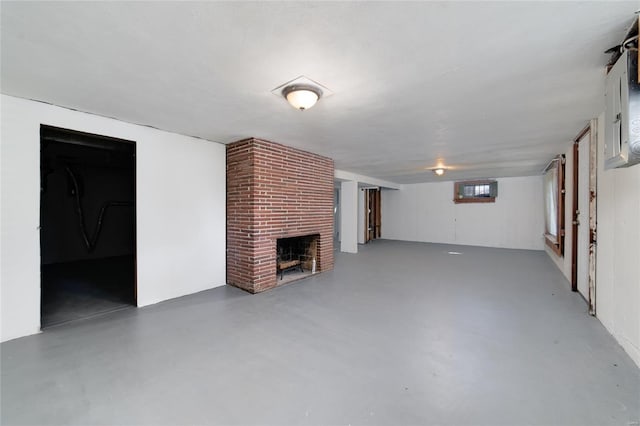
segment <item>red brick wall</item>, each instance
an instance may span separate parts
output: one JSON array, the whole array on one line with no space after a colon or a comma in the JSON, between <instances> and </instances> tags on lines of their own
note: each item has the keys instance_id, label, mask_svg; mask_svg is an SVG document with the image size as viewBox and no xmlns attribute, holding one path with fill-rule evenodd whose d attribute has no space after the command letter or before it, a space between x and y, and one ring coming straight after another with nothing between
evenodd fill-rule
<instances>
[{"instance_id":1,"label":"red brick wall","mask_svg":"<svg viewBox=\"0 0 640 426\"><path fill-rule=\"evenodd\" d=\"M254 293L276 287L276 240L280 238L316 234L320 235L317 263L317 270L321 272L333 269L333 225L334 165L331 159L274 143L257 139L247 139L227 145L227 283Z\"/></svg>"}]
</instances>

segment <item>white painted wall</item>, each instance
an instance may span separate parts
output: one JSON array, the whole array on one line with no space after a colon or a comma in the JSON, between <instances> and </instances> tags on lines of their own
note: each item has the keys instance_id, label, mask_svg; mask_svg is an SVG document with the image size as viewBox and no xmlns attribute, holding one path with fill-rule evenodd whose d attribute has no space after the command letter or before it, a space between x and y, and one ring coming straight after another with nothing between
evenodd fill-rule
<instances>
[{"instance_id":1,"label":"white painted wall","mask_svg":"<svg viewBox=\"0 0 640 426\"><path fill-rule=\"evenodd\" d=\"M604 160L601 154L604 150L604 114L598 120L597 223L596 299L596 315L604 325L636 363L640 367L640 271L638 267L640 263L640 165L612 170L604 170Z\"/></svg>"},{"instance_id":2,"label":"white painted wall","mask_svg":"<svg viewBox=\"0 0 640 426\"><path fill-rule=\"evenodd\" d=\"M357 216L358 210L358 182L354 181L345 181L341 183L340 197L341 197L341 252L357 253L357 238L358 220Z\"/></svg>"},{"instance_id":3,"label":"white painted wall","mask_svg":"<svg viewBox=\"0 0 640 426\"><path fill-rule=\"evenodd\" d=\"M454 183L450 181L445 182L404 185L400 191L384 190L382 196L382 237L386 239L512 248L542 250L543 244L542 176L504 178L498 179L498 196L495 203L465 204L457 204L453 202Z\"/></svg>"},{"instance_id":4,"label":"white painted wall","mask_svg":"<svg viewBox=\"0 0 640 426\"><path fill-rule=\"evenodd\" d=\"M1 113L1 195L0 312L2 341L38 332L40 328L40 296L39 191L40 183L39 162L40 124L44 124L136 141L137 155L137 268L138 304L142 306L225 284L225 147L219 144L40 103L3 95L0 99Z\"/></svg>"},{"instance_id":5,"label":"white painted wall","mask_svg":"<svg viewBox=\"0 0 640 426\"><path fill-rule=\"evenodd\" d=\"M598 142L597 193L596 312L596 316L616 339L639 367L640 365L640 276L637 266L640 262L640 182L640 166L608 170L604 170L604 113L598 117L597 138ZM566 232L564 257L559 257L547 248L547 253L566 277L568 287L571 279L571 256L572 220L571 203L573 191L573 151L570 145L565 154L566 158L565 172L566 200L565 222Z\"/></svg>"},{"instance_id":6,"label":"white painted wall","mask_svg":"<svg viewBox=\"0 0 640 426\"><path fill-rule=\"evenodd\" d=\"M364 192L358 187L363 186L374 186L389 189L400 189L401 185L375 178L337 169L335 169L334 174L336 181L340 183L342 189L347 188L346 194L341 191L341 202L349 203L349 206L342 210L341 223L341 251L353 253L357 253L358 249L358 244L364 244Z\"/></svg>"},{"instance_id":7,"label":"white painted wall","mask_svg":"<svg viewBox=\"0 0 640 426\"><path fill-rule=\"evenodd\" d=\"M339 181L354 181L367 186L380 187L390 189L400 189L402 185L380 179L362 175L346 171L335 169L334 174L335 179Z\"/></svg>"}]
</instances>

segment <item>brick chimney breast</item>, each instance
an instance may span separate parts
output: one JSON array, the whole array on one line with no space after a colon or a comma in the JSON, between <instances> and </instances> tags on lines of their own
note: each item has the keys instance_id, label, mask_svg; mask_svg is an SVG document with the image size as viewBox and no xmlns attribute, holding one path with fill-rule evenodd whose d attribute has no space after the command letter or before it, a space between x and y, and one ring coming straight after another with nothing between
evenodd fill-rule
<instances>
[{"instance_id":1,"label":"brick chimney breast","mask_svg":"<svg viewBox=\"0 0 640 426\"><path fill-rule=\"evenodd\" d=\"M276 271L276 239L319 234L316 264L316 270L320 272L333 269L334 185L334 164L332 159L264 140L252 138L228 144L226 148L227 222L227 283L253 293L264 291L277 286Z\"/></svg>"}]
</instances>

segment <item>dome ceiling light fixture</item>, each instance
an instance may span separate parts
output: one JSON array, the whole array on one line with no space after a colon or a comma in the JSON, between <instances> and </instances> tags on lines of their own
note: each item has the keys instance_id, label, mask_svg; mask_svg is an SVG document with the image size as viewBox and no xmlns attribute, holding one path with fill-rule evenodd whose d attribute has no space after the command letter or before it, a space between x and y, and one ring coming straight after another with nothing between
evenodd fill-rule
<instances>
[{"instance_id":1,"label":"dome ceiling light fixture","mask_svg":"<svg viewBox=\"0 0 640 426\"><path fill-rule=\"evenodd\" d=\"M438 176L443 176L445 172L445 169L441 167L437 168L431 170Z\"/></svg>"},{"instance_id":2,"label":"dome ceiling light fixture","mask_svg":"<svg viewBox=\"0 0 640 426\"><path fill-rule=\"evenodd\" d=\"M271 91L273 94L284 97L288 101L290 105L299 110L305 110L310 108L315 105L320 98L329 96L333 94L329 89L306 77L302 76L297 78L277 87Z\"/></svg>"},{"instance_id":3,"label":"dome ceiling light fixture","mask_svg":"<svg viewBox=\"0 0 640 426\"><path fill-rule=\"evenodd\" d=\"M312 86L300 85L289 85L282 90L282 94L293 107L300 110L305 110L311 108L322 96L322 91Z\"/></svg>"}]
</instances>

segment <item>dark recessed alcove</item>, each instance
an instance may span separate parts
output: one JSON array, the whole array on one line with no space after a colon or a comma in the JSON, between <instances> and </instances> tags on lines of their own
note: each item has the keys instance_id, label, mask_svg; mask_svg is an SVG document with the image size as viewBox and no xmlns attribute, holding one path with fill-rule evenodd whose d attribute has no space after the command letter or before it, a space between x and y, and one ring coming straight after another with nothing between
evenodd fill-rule
<instances>
[{"instance_id":1,"label":"dark recessed alcove","mask_svg":"<svg viewBox=\"0 0 640 426\"><path fill-rule=\"evenodd\" d=\"M128 141L42 125L41 130L41 162L40 233L41 255L41 326L46 327L119 309L136 304L135 250L136 246L135 199L135 143Z\"/></svg>"}]
</instances>

